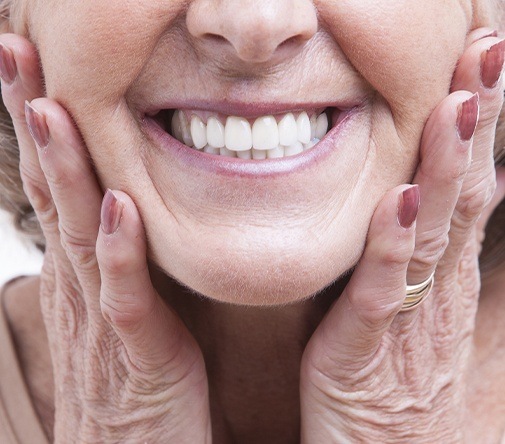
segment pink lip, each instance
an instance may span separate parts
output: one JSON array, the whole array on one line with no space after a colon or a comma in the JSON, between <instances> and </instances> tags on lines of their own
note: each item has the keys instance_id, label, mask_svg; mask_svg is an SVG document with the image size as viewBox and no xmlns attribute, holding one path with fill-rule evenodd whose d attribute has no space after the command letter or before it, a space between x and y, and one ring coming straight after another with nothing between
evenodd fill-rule
<instances>
[{"instance_id":1,"label":"pink lip","mask_svg":"<svg viewBox=\"0 0 505 444\"><path fill-rule=\"evenodd\" d=\"M248 178L261 178L284 175L301 171L323 160L341 147L341 140L352 123L361 113L364 107L359 105L342 112L341 119L316 146L298 155L277 159L255 160L246 160L214 155L198 151L181 143L167 133L151 118L145 117L142 122L147 135L162 149L166 151L183 163L194 168L218 175ZM276 113L270 105L267 112L271 114ZM220 112L221 108L217 110L214 105L213 110ZM282 112L286 112L286 108L282 107ZM248 114L252 114L251 108ZM245 115L238 113L234 115ZM259 110L255 109L254 114Z\"/></svg>"}]
</instances>

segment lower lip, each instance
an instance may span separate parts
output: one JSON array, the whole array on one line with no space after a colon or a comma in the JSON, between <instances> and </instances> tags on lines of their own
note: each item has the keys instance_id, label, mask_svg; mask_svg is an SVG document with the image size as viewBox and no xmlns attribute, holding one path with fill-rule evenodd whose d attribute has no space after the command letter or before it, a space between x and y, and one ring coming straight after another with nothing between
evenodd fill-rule
<instances>
[{"instance_id":1,"label":"lower lip","mask_svg":"<svg viewBox=\"0 0 505 444\"><path fill-rule=\"evenodd\" d=\"M176 159L192 168L203 170L217 175L250 178L278 176L299 172L321 162L333 153L340 150L348 134L354 120L358 119L364 107L358 106L342 112L339 121L318 144L306 151L297 155L277 159L251 160L214 155L202 152L184 145L164 131L154 120L147 117L143 119L144 129L149 137L161 148L163 152L168 153Z\"/></svg>"}]
</instances>

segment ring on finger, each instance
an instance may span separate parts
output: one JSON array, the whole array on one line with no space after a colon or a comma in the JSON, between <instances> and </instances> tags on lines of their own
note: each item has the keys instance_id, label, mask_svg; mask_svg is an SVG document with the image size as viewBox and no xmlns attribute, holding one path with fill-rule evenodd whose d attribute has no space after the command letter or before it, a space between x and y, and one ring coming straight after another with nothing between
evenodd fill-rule
<instances>
[{"instance_id":1,"label":"ring on finger","mask_svg":"<svg viewBox=\"0 0 505 444\"><path fill-rule=\"evenodd\" d=\"M415 308L421 304L427 297L430 293L433 287L434 283L434 278L435 272L433 272L426 280L418 284L414 285L406 285L406 295L400 312L404 312L409 311Z\"/></svg>"}]
</instances>

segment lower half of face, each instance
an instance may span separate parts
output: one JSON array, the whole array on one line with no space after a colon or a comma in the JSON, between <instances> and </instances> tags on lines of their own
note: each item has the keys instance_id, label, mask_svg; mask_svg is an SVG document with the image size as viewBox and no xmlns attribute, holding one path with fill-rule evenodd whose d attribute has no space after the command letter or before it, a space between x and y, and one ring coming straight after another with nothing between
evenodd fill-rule
<instances>
[{"instance_id":1,"label":"lower half of face","mask_svg":"<svg viewBox=\"0 0 505 444\"><path fill-rule=\"evenodd\" d=\"M200 10L191 7L212 5L213 1L173 2L170 7L153 2L108 2L107 7L94 1L76 7L63 0L50 19L43 5L38 8L47 25L39 27L37 36L49 95L58 99L71 111L89 148L103 186L127 192L136 202L146 229L151 259L166 273L193 290L217 300L245 304L281 304L299 300L319 292L356 264L363 250L370 221L377 204L388 190L411 179L417 165L418 149L424 123L432 109L447 94L452 73L470 26L462 2L413 1L406 13L404 1L387 2L390 7L383 9L382 0L374 0L365 6L357 0L315 2L314 15L319 25L300 48L282 52L282 56L253 61L229 44L219 57L222 40L200 35L186 26ZM267 48L264 38L279 38L264 29L256 48ZM236 33L251 31L244 16ZM75 32L69 34L58 23ZM297 8L304 0L293 1ZM86 21L92 13L96 20Z\"/></svg>"},{"instance_id":2,"label":"lower half of face","mask_svg":"<svg viewBox=\"0 0 505 444\"><path fill-rule=\"evenodd\" d=\"M341 113L318 144L297 154L279 158L256 159L242 160L238 151L231 157L188 147L160 127L155 120L145 119L139 131L126 106L111 119L112 113L104 118L109 123L95 133L96 140L91 141L103 186L127 192L137 204L146 228L152 260L162 269L184 285L206 296L228 302L246 304L281 304L303 299L320 291L352 267L360 257L374 208L387 190L411 179L417 160L417 140L407 141L398 137L388 104L378 99L363 102ZM122 126L121 139L109 138ZM116 157L122 151L122 160Z\"/></svg>"}]
</instances>

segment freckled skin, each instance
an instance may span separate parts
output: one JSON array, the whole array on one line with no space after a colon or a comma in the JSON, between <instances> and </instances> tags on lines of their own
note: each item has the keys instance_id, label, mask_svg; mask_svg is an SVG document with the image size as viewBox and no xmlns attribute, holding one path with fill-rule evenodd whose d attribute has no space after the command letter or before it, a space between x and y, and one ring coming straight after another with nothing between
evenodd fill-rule
<instances>
[{"instance_id":1,"label":"freckled skin","mask_svg":"<svg viewBox=\"0 0 505 444\"><path fill-rule=\"evenodd\" d=\"M466 33L473 27L469 1L370 0L314 1L314 9L303 0L293 2L297 8L317 12L318 30L299 51L287 52L258 63L241 59L229 44L217 42L187 29L189 21L208 26L206 11L214 7L213 21L230 20L226 14L239 14L246 25L249 3L237 8L234 0L226 0L219 8L210 0L152 2L123 0L74 2L34 0L28 18L32 38L40 49L48 95L60 101L72 114L88 147L103 186L124 190L134 199L142 216L148 236L151 257L161 268L188 287L216 299L249 304L269 304L299 300L322 289L355 264L359 258L373 211L386 191L410 180L416 167L419 142L426 119L438 102L447 95L454 67L463 50ZM159 150L141 129L139 109L161 94L167 103L222 100L264 103L323 103L366 98L366 109L338 154L300 173L262 180L219 177L188 168ZM268 12L274 16L271 27L289 27L282 10L291 6L287 0ZM252 33L253 27L243 26L233 32ZM248 37L260 40L267 37L253 33Z\"/></svg>"}]
</instances>

